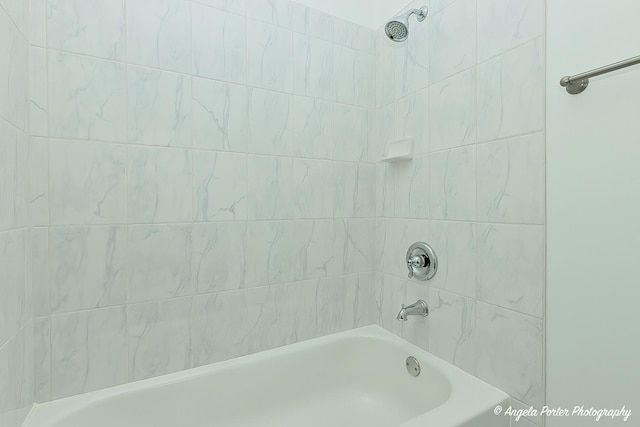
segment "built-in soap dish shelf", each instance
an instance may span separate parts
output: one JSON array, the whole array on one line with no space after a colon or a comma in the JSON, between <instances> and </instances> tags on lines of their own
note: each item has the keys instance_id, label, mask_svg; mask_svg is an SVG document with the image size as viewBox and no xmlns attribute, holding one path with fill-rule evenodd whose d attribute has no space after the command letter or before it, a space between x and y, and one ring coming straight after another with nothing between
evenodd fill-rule
<instances>
[{"instance_id":1,"label":"built-in soap dish shelf","mask_svg":"<svg viewBox=\"0 0 640 427\"><path fill-rule=\"evenodd\" d=\"M411 160L413 157L413 137L404 137L389 141L387 148L386 155L380 160L383 162L399 162Z\"/></svg>"}]
</instances>

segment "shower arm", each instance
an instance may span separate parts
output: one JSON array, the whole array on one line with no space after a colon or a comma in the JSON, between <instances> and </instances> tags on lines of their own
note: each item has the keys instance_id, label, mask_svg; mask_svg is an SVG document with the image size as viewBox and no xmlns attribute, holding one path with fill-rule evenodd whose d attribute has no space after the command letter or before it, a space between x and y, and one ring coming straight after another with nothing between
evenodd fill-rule
<instances>
[{"instance_id":1,"label":"shower arm","mask_svg":"<svg viewBox=\"0 0 640 427\"><path fill-rule=\"evenodd\" d=\"M411 15L415 14L417 16L417 20L418 22L422 22L426 17L428 13L428 11L426 7L424 7L420 9L411 9L407 12L405 14L408 19Z\"/></svg>"}]
</instances>

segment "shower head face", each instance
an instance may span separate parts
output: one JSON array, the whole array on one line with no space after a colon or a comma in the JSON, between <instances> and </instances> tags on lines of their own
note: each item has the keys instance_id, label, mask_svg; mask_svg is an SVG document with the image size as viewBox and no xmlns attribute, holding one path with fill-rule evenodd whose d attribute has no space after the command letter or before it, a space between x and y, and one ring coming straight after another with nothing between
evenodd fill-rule
<instances>
[{"instance_id":1,"label":"shower head face","mask_svg":"<svg viewBox=\"0 0 640 427\"><path fill-rule=\"evenodd\" d=\"M403 17L399 17L392 20L386 24L385 28L385 32L388 38L393 41L397 42L401 42L405 41L408 37L408 20Z\"/></svg>"},{"instance_id":2,"label":"shower head face","mask_svg":"<svg viewBox=\"0 0 640 427\"><path fill-rule=\"evenodd\" d=\"M410 16L416 14L418 23L424 21L427 15L428 11L427 7L425 6L420 9L412 9L407 12L392 19L385 26L385 33L389 39L395 42L402 42L408 39L409 18Z\"/></svg>"}]
</instances>

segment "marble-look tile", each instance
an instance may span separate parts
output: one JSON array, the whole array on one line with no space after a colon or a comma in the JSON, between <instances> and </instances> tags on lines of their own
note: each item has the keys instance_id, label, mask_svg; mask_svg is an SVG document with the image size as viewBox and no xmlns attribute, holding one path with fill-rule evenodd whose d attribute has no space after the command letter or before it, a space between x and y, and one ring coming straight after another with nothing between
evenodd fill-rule
<instances>
[{"instance_id":1,"label":"marble-look tile","mask_svg":"<svg viewBox=\"0 0 640 427\"><path fill-rule=\"evenodd\" d=\"M411 26L410 36L404 43L394 43L392 47L394 63L394 75L393 80L387 81L387 84L395 84L394 95L396 100L427 87L430 80L430 69L434 64L429 64L430 50L434 47L429 42L431 35L429 31L430 26L429 22L432 18L428 16L426 21ZM417 9L425 4L421 2L414 5Z\"/></svg>"},{"instance_id":2,"label":"marble-look tile","mask_svg":"<svg viewBox=\"0 0 640 427\"><path fill-rule=\"evenodd\" d=\"M191 48L193 64L193 74L198 76L238 83L246 83L247 50L246 18L220 10L202 6L196 3L192 3L192 41Z\"/></svg>"},{"instance_id":3,"label":"marble-look tile","mask_svg":"<svg viewBox=\"0 0 640 427\"><path fill-rule=\"evenodd\" d=\"M112 141L126 141L126 76L124 64L83 56L74 55L50 50L48 54L49 114L49 136Z\"/></svg>"},{"instance_id":4,"label":"marble-look tile","mask_svg":"<svg viewBox=\"0 0 640 427\"><path fill-rule=\"evenodd\" d=\"M197 293L201 293L240 289L245 287L245 269L243 263L238 261L245 259L245 237L248 226L243 222L235 223L211 223L194 225L192 234L193 246L192 269Z\"/></svg>"},{"instance_id":5,"label":"marble-look tile","mask_svg":"<svg viewBox=\"0 0 640 427\"><path fill-rule=\"evenodd\" d=\"M395 217L402 218L429 219L429 202L430 198L429 179L429 158L425 156L415 158L409 162L402 162L392 166L395 168Z\"/></svg>"},{"instance_id":6,"label":"marble-look tile","mask_svg":"<svg viewBox=\"0 0 640 427\"><path fill-rule=\"evenodd\" d=\"M540 130L544 128L544 52L542 38L538 38L533 41L479 65L477 71L477 137L479 142Z\"/></svg>"},{"instance_id":7,"label":"marble-look tile","mask_svg":"<svg viewBox=\"0 0 640 427\"><path fill-rule=\"evenodd\" d=\"M457 0L432 0L430 3L430 8L429 12L433 14L440 11L456 1Z\"/></svg>"},{"instance_id":8,"label":"marble-look tile","mask_svg":"<svg viewBox=\"0 0 640 427\"><path fill-rule=\"evenodd\" d=\"M50 317L35 317L33 320L33 341L34 373L34 401L38 403L46 402L51 400L51 347L50 332L51 322Z\"/></svg>"},{"instance_id":9,"label":"marble-look tile","mask_svg":"<svg viewBox=\"0 0 640 427\"><path fill-rule=\"evenodd\" d=\"M332 176L333 172L333 166L331 161L302 159L294 158L294 218L333 218L333 181L327 178Z\"/></svg>"},{"instance_id":10,"label":"marble-look tile","mask_svg":"<svg viewBox=\"0 0 640 427\"><path fill-rule=\"evenodd\" d=\"M375 261L376 271L388 274L398 274L398 272L395 268L397 264L396 261L396 237L394 233L395 229L395 223L393 219L383 218L377 217L375 224Z\"/></svg>"},{"instance_id":11,"label":"marble-look tile","mask_svg":"<svg viewBox=\"0 0 640 427\"><path fill-rule=\"evenodd\" d=\"M479 302L476 305L476 321L475 340L477 348L476 353L476 375L480 378L501 389L510 395L537 408L541 408L544 402L543 367L543 343L544 337L542 320Z\"/></svg>"},{"instance_id":12,"label":"marble-look tile","mask_svg":"<svg viewBox=\"0 0 640 427\"><path fill-rule=\"evenodd\" d=\"M363 273L373 271L375 267L375 219L346 219L334 221L335 233L335 256L338 257L338 263L337 270L339 274Z\"/></svg>"},{"instance_id":13,"label":"marble-look tile","mask_svg":"<svg viewBox=\"0 0 640 427\"><path fill-rule=\"evenodd\" d=\"M293 2L289 0L251 0L251 4L247 11L247 17L253 19L272 24L278 25L279 27L291 30L293 27Z\"/></svg>"},{"instance_id":14,"label":"marble-look tile","mask_svg":"<svg viewBox=\"0 0 640 427\"><path fill-rule=\"evenodd\" d=\"M127 198L128 204L128 223L168 222L180 222L191 221L193 217L192 194L192 167L191 152L181 149L129 147L128 184Z\"/></svg>"},{"instance_id":15,"label":"marble-look tile","mask_svg":"<svg viewBox=\"0 0 640 427\"><path fill-rule=\"evenodd\" d=\"M543 224L545 215L545 163L544 136L541 132L516 138L479 145L477 149L478 220L488 221Z\"/></svg>"},{"instance_id":16,"label":"marble-look tile","mask_svg":"<svg viewBox=\"0 0 640 427\"><path fill-rule=\"evenodd\" d=\"M191 147L191 78L186 76L152 69L129 66L128 71L128 99L127 103L128 119L128 141L145 145L182 147L187 148Z\"/></svg>"},{"instance_id":17,"label":"marble-look tile","mask_svg":"<svg viewBox=\"0 0 640 427\"><path fill-rule=\"evenodd\" d=\"M55 227L50 229L50 265L51 279L50 284L51 312L54 314L122 304L126 304L126 279L127 239L125 226L101 226L99 227Z\"/></svg>"},{"instance_id":18,"label":"marble-look tile","mask_svg":"<svg viewBox=\"0 0 640 427\"><path fill-rule=\"evenodd\" d=\"M29 91L30 95L29 110L29 115L30 131L31 135L44 136L48 136L48 109L47 64L46 49L33 46L29 48Z\"/></svg>"},{"instance_id":19,"label":"marble-look tile","mask_svg":"<svg viewBox=\"0 0 640 427\"><path fill-rule=\"evenodd\" d=\"M31 157L30 137L26 133L20 132L15 136L15 156L8 160L15 162L11 169L15 175L11 175L11 180L8 184L8 188L12 188L14 192L11 198L13 202L13 219L12 223L14 228L22 228L30 225L30 200L28 200L29 195L29 186L32 175L37 175L41 178L43 174L34 174L29 170Z\"/></svg>"},{"instance_id":20,"label":"marble-look tile","mask_svg":"<svg viewBox=\"0 0 640 427\"><path fill-rule=\"evenodd\" d=\"M364 53L373 54L375 53L374 30L337 17L334 17L334 43L342 45Z\"/></svg>"},{"instance_id":21,"label":"marble-look tile","mask_svg":"<svg viewBox=\"0 0 640 427\"><path fill-rule=\"evenodd\" d=\"M476 73L474 68L446 79L431 86L429 90L429 111L430 125L429 129L430 141L430 151L436 151L476 143Z\"/></svg>"},{"instance_id":22,"label":"marble-look tile","mask_svg":"<svg viewBox=\"0 0 640 427\"><path fill-rule=\"evenodd\" d=\"M95 224L124 223L126 218L126 191L127 177L126 173L127 147L118 145L83 141L59 140L51 140L49 144L49 177L50 219L52 225L73 224Z\"/></svg>"},{"instance_id":23,"label":"marble-look tile","mask_svg":"<svg viewBox=\"0 0 640 427\"><path fill-rule=\"evenodd\" d=\"M127 359L128 355L127 338L127 317L123 306L52 316L51 321L51 398L55 399L96 390L124 383L128 380Z\"/></svg>"},{"instance_id":24,"label":"marble-look tile","mask_svg":"<svg viewBox=\"0 0 640 427\"><path fill-rule=\"evenodd\" d=\"M430 65L431 81L436 82L476 65L476 0L458 0L445 9L431 17L429 38L430 46Z\"/></svg>"},{"instance_id":25,"label":"marble-look tile","mask_svg":"<svg viewBox=\"0 0 640 427\"><path fill-rule=\"evenodd\" d=\"M294 221L253 221L248 223L247 235L245 244L246 258L253 261L246 265L246 283L248 287L253 287L271 284L290 282L294 280L292 256L292 249L294 242Z\"/></svg>"},{"instance_id":26,"label":"marble-look tile","mask_svg":"<svg viewBox=\"0 0 640 427\"><path fill-rule=\"evenodd\" d=\"M186 73L190 72L191 68L189 47L191 42L190 27L190 2L186 0L128 0L126 8L127 38L127 59L130 63L179 72Z\"/></svg>"},{"instance_id":27,"label":"marble-look tile","mask_svg":"<svg viewBox=\"0 0 640 427\"><path fill-rule=\"evenodd\" d=\"M187 225L128 226L128 255L129 265L128 298L129 302L141 302L156 299L172 298L180 296L192 295L195 290L195 283L192 272L192 266L194 261L192 227Z\"/></svg>"},{"instance_id":28,"label":"marble-look tile","mask_svg":"<svg viewBox=\"0 0 640 427\"><path fill-rule=\"evenodd\" d=\"M0 377L2 381L0 385L0 422L2 426L13 427L20 427L30 410L33 403L34 378L33 373L33 343L31 322L19 331L0 348Z\"/></svg>"},{"instance_id":29,"label":"marble-look tile","mask_svg":"<svg viewBox=\"0 0 640 427\"><path fill-rule=\"evenodd\" d=\"M29 251L30 261L27 265L31 267L27 274L30 279L33 296L32 304L32 308L34 316L44 316L50 314L50 279L49 256L49 227L33 227L29 232Z\"/></svg>"},{"instance_id":30,"label":"marble-look tile","mask_svg":"<svg viewBox=\"0 0 640 427\"><path fill-rule=\"evenodd\" d=\"M341 104L334 104L333 109L334 116L333 121L334 132L333 137L334 144L333 152L334 160L362 162L366 161L368 156L368 110Z\"/></svg>"},{"instance_id":31,"label":"marble-look tile","mask_svg":"<svg viewBox=\"0 0 640 427\"><path fill-rule=\"evenodd\" d=\"M479 224L477 239L477 267L478 271L477 280L478 299L523 313L543 318L544 269L544 228L540 226L533 226L490 224Z\"/></svg>"},{"instance_id":32,"label":"marble-look tile","mask_svg":"<svg viewBox=\"0 0 640 427\"><path fill-rule=\"evenodd\" d=\"M349 280L355 280L357 303L353 308L356 314L355 327L361 327L378 323L379 315L378 308L376 302L376 296L378 292L378 287L376 281L376 273L372 270L367 272L361 273L356 276L345 276Z\"/></svg>"},{"instance_id":33,"label":"marble-look tile","mask_svg":"<svg viewBox=\"0 0 640 427\"><path fill-rule=\"evenodd\" d=\"M395 135L395 107L393 103L371 112L368 129L369 130L368 141L369 163L379 163L382 157L386 157L388 150L388 145Z\"/></svg>"},{"instance_id":34,"label":"marble-look tile","mask_svg":"<svg viewBox=\"0 0 640 427\"><path fill-rule=\"evenodd\" d=\"M293 104L292 95L258 89L251 89L249 97L248 120L248 152L258 154L271 154L289 156L292 152L293 110Z\"/></svg>"},{"instance_id":35,"label":"marble-look tile","mask_svg":"<svg viewBox=\"0 0 640 427\"><path fill-rule=\"evenodd\" d=\"M316 297L318 285L316 280L297 282L249 289L247 298L248 310L248 324L247 349L251 353L285 345L311 338L316 336Z\"/></svg>"},{"instance_id":36,"label":"marble-look tile","mask_svg":"<svg viewBox=\"0 0 640 427\"><path fill-rule=\"evenodd\" d=\"M293 250L289 260L293 265L293 275L295 280L305 280L324 277L330 277L341 273L341 256L335 252L342 249L344 245L339 245L336 227L332 219L294 221Z\"/></svg>"},{"instance_id":37,"label":"marble-look tile","mask_svg":"<svg viewBox=\"0 0 640 427\"><path fill-rule=\"evenodd\" d=\"M389 105L395 100L395 76L396 68L395 63L396 59L396 49L386 47L376 53L376 68L375 105L379 108Z\"/></svg>"},{"instance_id":38,"label":"marble-look tile","mask_svg":"<svg viewBox=\"0 0 640 427\"><path fill-rule=\"evenodd\" d=\"M248 220L293 219L293 159L284 157L260 156L249 155L247 159L247 200Z\"/></svg>"},{"instance_id":39,"label":"marble-look tile","mask_svg":"<svg viewBox=\"0 0 640 427\"><path fill-rule=\"evenodd\" d=\"M335 99L338 102L365 108L372 104L374 98L375 86L375 58L373 55L357 51L349 48L336 45L334 48L333 62L334 66L334 77Z\"/></svg>"},{"instance_id":40,"label":"marble-look tile","mask_svg":"<svg viewBox=\"0 0 640 427\"><path fill-rule=\"evenodd\" d=\"M17 131L0 119L0 199L3 201L0 204L0 230L14 229L17 221L16 215L16 208L19 190L18 181L18 168L17 137ZM7 129L3 129L6 124Z\"/></svg>"},{"instance_id":41,"label":"marble-look tile","mask_svg":"<svg viewBox=\"0 0 640 427\"><path fill-rule=\"evenodd\" d=\"M36 226L39 225L48 225L50 220L49 208L50 204L49 197L49 142L47 139L31 137L28 144L21 144L18 148L18 155L22 154L26 159L26 172L24 170L25 164L21 166L27 176L25 200L28 217L28 224Z\"/></svg>"},{"instance_id":42,"label":"marble-look tile","mask_svg":"<svg viewBox=\"0 0 640 427\"><path fill-rule=\"evenodd\" d=\"M294 31L331 42L334 41L334 23L335 17L321 11L311 8L302 5L294 2L293 7L293 27Z\"/></svg>"},{"instance_id":43,"label":"marble-look tile","mask_svg":"<svg viewBox=\"0 0 640 427\"><path fill-rule=\"evenodd\" d=\"M540 0L528 0L515 2L507 0L491 0L483 1L477 12L477 37L478 63L506 51L543 34L545 28L544 23L545 15L545 2Z\"/></svg>"},{"instance_id":44,"label":"marble-look tile","mask_svg":"<svg viewBox=\"0 0 640 427\"><path fill-rule=\"evenodd\" d=\"M334 67L333 46L330 42L299 34L294 34L293 39L293 60L294 70L293 89L295 94L333 101L335 98L335 88Z\"/></svg>"},{"instance_id":45,"label":"marble-look tile","mask_svg":"<svg viewBox=\"0 0 640 427\"><path fill-rule=\"evenodd\" d=\"M475 300L436 289L431 288L429 292L429 351L436 356L472 374L475 372L475 337L474 330L476 323Z\"/></svg>"},{"instance_id":46,"label":"marble-look tile","mask_svg":"<svg viewBox=\"0 0 640 427\"><path fill-rule=\"evenodd\" d=\"M214 7L219 9L224 10L237 14L242 15L246 15L247 3L246 5L247 0L191 0L195 3L199 3L208 6Z\"/></svg>"},{"instance_id":47,"label":"marble-look tile","mask_svg":"<svg viewBox=\"0 0 640 427\"><path fill-rule=\"evenodd\" d=\"M47 7L47 47L66 51L122 61L125 57L125 7L123 1L103 0L48 0Z\"/></svg>"},{"instance_id":48,"label":"marble-look tile","mask_svg":"<svg viewBox=\"0 0 640 427\"><path fill-rule=\"evenodd\" d=\"M0 282L0 343L4 343L23 326L31 315L31 302L26 300L28 295L27 280L25 273L26 241L25 243L26 234L24 230L0 232L0 270L3 278Z\"/></svg>"},{"instance_id":49,"label":"marble-look tile","mask_svg":"<svg viewBox=\"0 0 640 427\"><path fill-rule=\"evenodd\" d=\"M384 274L378 274L377 279L379 288L376 297L376 304L380 313L379 321L379 325L398 336L402 335L403 322L398 321L396 317L403 304L407 304L406 299L406 280Z\"/></svg>"},{"instance_id":50,"label":"marble-look tile","mask_svg":"<svg viewBox=\"0 0 640 427\"><path fill-rule=\"evenodd\" d=\"M452 221L431 221L430 226L429 243L434 249L438 258L438 270L436 276L428 283L432 287L459 294L472 298L476 298L476 223Z\"/></svg>"},{"instance_id":51,"label":"marble-look tile","mask_svg":"<svg viewBox=\"0 0 640 427\"><path fill-rule=\"evenodd\" d=\"M322 100L298 96L294 96L293 101L293 142L293 154L297 157L305 157L312 158L329 159L333 158L334 138L334 129L333 125L334 111L333 112L334 104Z\"/></svg>"},{"instance_id":52,"label":"marble-look tile","mask_svg":"<svg viewBox=\"0 0 640 427\"><path fill-rule=\"evenodd\" d=\"M344 331L356 327L362 320L359 315L373 302L371 298L372 293L369 284L365 283L368 275L347 275L320 279L318 285L316 299L317 308L316 312L317 332L318 336Z\"/></svg>"},{"instance_id":53,"label":"marble-look tile","mask_svg":"<svg viewBox=\"0 0 640 427\"><path fill-rule=\"evenodd\" d=\"M129 355L129 380L134 381L166 374L190 368L191 362L190 315L192 311L192 298L177 298L167 300L130 305L127 309L127 316Z\"/></svg>"},{"instance_id":54,"label":"marble-look tile","mask_svg":"<svg viewBox=\"0 0 640 427\"><path fill-rule=\"evenodd\" d=\"M248 331L249 308L246 291L217 292L213 294L199 295L193 297L193 303L189 321L189 335L191 343L191 366L195 367L240 356L246 354L248 343L247 339Z\"/></svg>"},{"instance_id":55,"label":"marble-look tile","mask_svg":"<svg viewBox=\"0 0 640 427\"><path fill-rule=\"evenodd\" d=\"M3 10L11 19L14 25L24 38L27 38L29 33L29 2L26 0L2 0L0 6Z\"/></svg>"},{"instance_id":56,"label":"marble-look tile","mask_svg":"<svg viewBox=\"0 0 640 427\"><path fill-rule=\"evenodd\" d=\"M375 212L377 217L393 217L395 208L394 204L395 192L395 166L388 163L382 163L375 165L376 181L376 208Z\"/></svg>"},{"instance_id":57,"label":"marble-look tile","mask_svg":"<svg viewBox=\"0 0 640 427\"><path fill-rule=\"evenodd\" d=\"M240 152L246 152L248 139L247 112L249 104L249 92L245 86L193 77L193 91L192 118L193 126L193 148L210 150Z\"/></svg>"},{"instance_id":58,"label":"marble-look tile","mask_svg":"<svg viewBox=\"0 0 640 427\"><path fill-rule=\"evenodd\" d=\"M194 152L193 169L195 217L197 221L226 220L246 220L247 216L247 157L243 154L216 152Z\"/></svg>"},{"instance_id":59,"label":"marble-look tile","mask_svg":"<svg viewBox=\"0 0 640 427\"><path fill-rule=\"evenodd\" d=\"M395 103L395 135L398 137L413 137L413 142L414 156L429 153L429 102L427 89L414 93L401 99Z\"/></svg>"},{"instance_id":60,"label":"marble-look tile","mask_svg":"<svg viewBox=\"0 0 640 427\"><path fill-rule=\"evenodd\" d=\"M3 83L0 87L0 115L23 131L28 131L29 121L29 80L30 76L29 57L29 43L25 37L14 24L6 13L0 13L0 50L1 54L0 65L0 79Z\"/></svg>"},{"instance_id":61,"label":"marble-look tile","mask_svg":"<svg viewBox=\"0 0 640 427\"><path fill-rule=\"evenodd\" d=\"M476 148L473 146L434 153L429 156L430 196L430 212L433 219L476 220Z\"/></svg>"},{"instance_id":62,"label":"marble-look tile","mask_svg":"<svg viewBox=\"0 0 640 427\"><path fill-rule=\"evenodd\" d=\"M247 85L284 92L292 93L293 89L293 37L291 31L272 25L248 19L247 30L247 52L248 56L247 69Z\"/></svg>"},{"instance_id":63,"label":"marble-look tile","mask_svg":"<svg viewBox=\"0 0 640 427\"><path fill-rule=\"evenodd\" d=\"M334 217L338 218L343 217L373 217L375 214L375 204L376 166L371 164L339 162L334 162L333 170L334 202Z\"/></svg>"},{"instance_id":64,"label":"marble-look tile","mask_svg":"<svg viewBox=\"0 0 640 427\"><path fill-rule=\"evenodd\" d=\"M46 0L29 0L29 19L30 35L29 40L32 46L46 47L47 43L47 37L46 33L47 29L47 13Z\"/></svg>"}]
</instances>

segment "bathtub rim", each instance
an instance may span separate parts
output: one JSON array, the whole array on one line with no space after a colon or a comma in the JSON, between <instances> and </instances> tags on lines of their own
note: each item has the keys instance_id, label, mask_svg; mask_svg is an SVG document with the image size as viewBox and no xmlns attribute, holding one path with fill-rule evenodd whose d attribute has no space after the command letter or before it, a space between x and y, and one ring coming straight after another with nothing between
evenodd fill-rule
<instances>
[{"instance_id":1,"label":"bathtub rim","mask_svg":"<svg viewBox=\"0 0 640 427\"><path fill-rule=\"evenodd\" d=\"M24 422L22 427L54 427L61 421L77 412L117 395L128 394L182 382L247 363L260 360L277 358L291 352L293 347L300 350L311 349L335 342L347 340L351 337L369 338L389 342L402 348L407 351L407 356L417 354L445 377L449 383L450 389L449 398L438 406L403 423L401 427L418 427L428 418L431 423L435 416L440 427L456 426L473 419L498 405L502 405L509 401L509 396L501 390L449 363L377 325L374 324L298 342L234 358L159 376L126 383L98 390L62 398L47 402L35 403Z\"/></svg>"}]
</instances>

